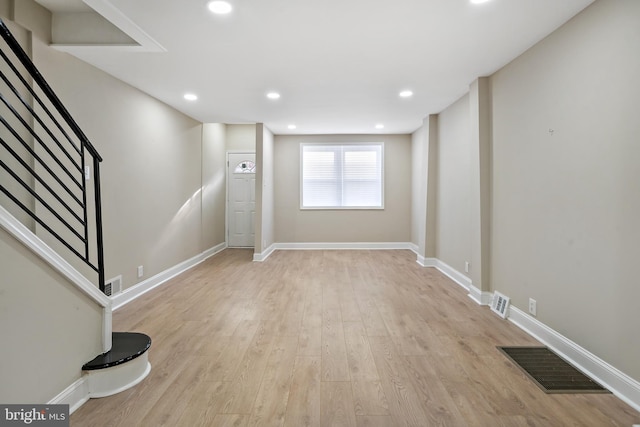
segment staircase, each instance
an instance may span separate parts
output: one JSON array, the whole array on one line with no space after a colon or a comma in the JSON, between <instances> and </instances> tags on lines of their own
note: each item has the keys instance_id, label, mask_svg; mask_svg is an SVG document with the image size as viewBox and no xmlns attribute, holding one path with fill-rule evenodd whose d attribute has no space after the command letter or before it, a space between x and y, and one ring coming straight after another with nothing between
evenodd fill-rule
<instances>
[{"instance_id":1,"label":"staircase","mask_svg":"<svg viewBox=\"0 0 640 427\"><path fill-rule=\"evenodd\" d=\"M0 226L103 308L102 353L81 367L88 397L101 397L111 395L130 388L144 379L151 370L147 355L152 341L147 335L137 332L111 332L111 299L105 295L105 278L100 189L100 165L102 158L39 72L27 54L16 40L4 22L0 19L0 88Z\"/></svg>"},{"instance_id":2,"label":"staircase","mask_svg":"<svg viewBox=\"0 0 640 427\"><path fill-rule=\"evenodd\" d=\"M151 345L151 338L144 334L129 332L113 332L112 337L112 347L110 351L97 357L83 365L82 369L87 372L90 396L94 398L109 396L125 390L135 385L144 379L150 371L151 366L148 360L148 350Z\"/></svg>"}]
</instances>

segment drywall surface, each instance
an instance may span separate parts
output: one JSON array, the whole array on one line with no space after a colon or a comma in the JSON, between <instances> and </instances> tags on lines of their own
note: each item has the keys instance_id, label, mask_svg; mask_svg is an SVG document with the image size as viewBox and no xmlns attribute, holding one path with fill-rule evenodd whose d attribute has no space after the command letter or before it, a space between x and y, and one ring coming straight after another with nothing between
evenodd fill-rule
<instances>
[{"instance_id":1,"label":"drywall surface","mask_svg":"<svg viewBox=\"0 0 640 427\"><path fill-rule=\"evenodd\" d=\"M411 242L411 135L292 135L282 136L276 135L275 139L274 160L275 212L275 242L294 243L325 242ZM300 143L308 142L380 142L384 142L385 161L384 166L384 210L300 210Z\"/></svg>"},{"instance_id":2,"label":"drywall surface","mask_svg":"<svg viewBox=\"0 0 640 427\"><path fill-rule=\"evenodd\" d=\"M492 76L493 98L492 287L510 296L513 304L527 312L527 298L536 298L538 319L635 379L640 381L640 342L638 338L640 288L637 277L640 199L640 121L637 117L640 101L637 79L640 74L640 2L633 0L602 0L596 2L548 37Z\"/></svg>"}]
</instances>

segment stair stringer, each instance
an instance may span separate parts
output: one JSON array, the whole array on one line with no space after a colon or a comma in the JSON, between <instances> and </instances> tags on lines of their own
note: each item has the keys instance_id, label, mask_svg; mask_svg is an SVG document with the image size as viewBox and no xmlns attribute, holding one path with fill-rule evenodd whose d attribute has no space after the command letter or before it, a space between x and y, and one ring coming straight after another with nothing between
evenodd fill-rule
<instances>
[{"instance_id":1,"label":"stair stringer","mask_svg":"<svg viewBox=\"0 0 640 427\"><path fill-rule=\"evenodd\" d=\"M80 273L68 262L38 237L28 228L7 211L4 207L0 206L0 226L35 254L66 278L86 295L102 307L103 312L102 331L102 344L103 352L107 352L111 349L112 343L112 300L101 292L95 285Z\"/></svg>"}]
</instances>

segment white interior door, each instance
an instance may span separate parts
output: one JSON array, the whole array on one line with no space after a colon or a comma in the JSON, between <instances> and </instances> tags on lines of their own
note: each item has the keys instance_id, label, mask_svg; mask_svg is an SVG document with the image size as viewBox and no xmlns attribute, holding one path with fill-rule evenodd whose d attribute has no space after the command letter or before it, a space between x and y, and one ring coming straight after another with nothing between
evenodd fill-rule
<instances>
[{"instance_id":1,"label":"white interior door","mask_svg":"<svg viewBox=\"0 0 640 427\"><path fill-rule=\"evenodd\" d=\"M227 220L228 218L228 247L254 247L255 243L255 153L228 153L228 171L227 175L228 189Z\"/></svg>"}]
</instances>

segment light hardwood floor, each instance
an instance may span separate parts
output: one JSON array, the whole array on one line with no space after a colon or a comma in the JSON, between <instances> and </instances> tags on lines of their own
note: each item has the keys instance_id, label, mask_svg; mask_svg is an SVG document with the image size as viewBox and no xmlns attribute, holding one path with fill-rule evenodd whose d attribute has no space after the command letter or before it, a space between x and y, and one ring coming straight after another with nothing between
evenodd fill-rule
<instances>
[{"instance_id":1,"label":"light hardwood floor","mask_svg":"<svg viewBox=\"0 0 640 427\"><path fill-rule=\"evenodd\" d=\"M71 426L371 426L627 426L640 422L640 414L612 395L546 395L494 348L498 345L533 345L539 344L518 328L472 301L463 289L434 269L419 267L411 251L278 251L263 263L254 263L251 250L228 249L131 303L114 313L114 330L146 332L154 340L150 352L152 371L142 383L118 395L89 401L71 416Z\"/></svg>"}]
</instances>

